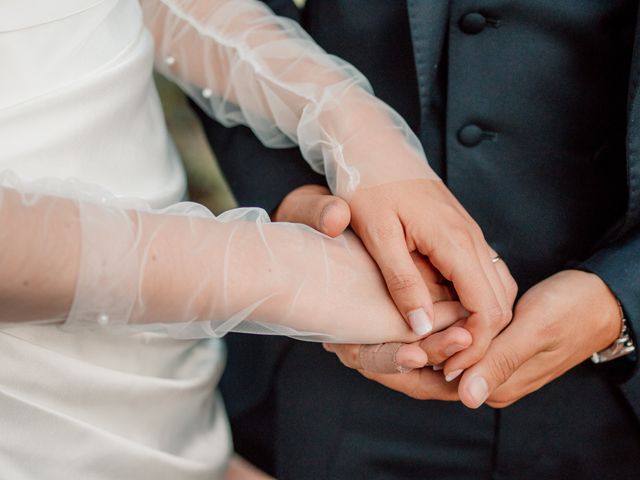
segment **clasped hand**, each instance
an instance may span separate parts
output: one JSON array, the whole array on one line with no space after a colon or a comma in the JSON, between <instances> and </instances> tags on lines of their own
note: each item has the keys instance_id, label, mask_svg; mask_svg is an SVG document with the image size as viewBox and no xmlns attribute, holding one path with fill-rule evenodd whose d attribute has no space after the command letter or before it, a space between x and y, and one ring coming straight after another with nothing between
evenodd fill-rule
<instances>
[{"instance_id":1,"label":"clasped hand","mask_svg":"<svg viewBox=\"0 0 640 480\"><path fill-rule=\"evenodd\" d=\"M425 187L399 182L394 188L382 186L373 207L366 204L371 198L363 197L361 203L351 201L351 209L342 199L332 196L324 187L308 185L291 192L283 201L275 215L275 220L304 223L330 236L338 236L351 223L380 268L396 305L401 309L421 296L429 316L433 315L432 302L459 300L469 313L468 318L460 318L448 327L412 344L396 344L391 350L380 345L325 345L326 349L335 353L346 366L356 369L366 377L417 399L459 400L472 409L486 403L494 408L509 405L553 380L613 342L620 332L621 316L616 298L600 278L590 273L574 270L562 271L544 280L525 292L515 307L511 323L511 309L516 296L516 286L504 262L491 263L494 252L488 247L474 222L470 220L471 233L456 237L465 239L455 244L442 230L458 228L445 221L434 224L425 231L422 223L407 221L401 225L380 221L380 209L389 208L402 194L416 200L406 189ZM470 218L442 183L431 183L431 199L440 202L440 211L453 213L465 219ZM402 375L393 374L397 366L412 370ZM358 212L358 218L351 218L355 206ZM405 219L413 213L418 217L418 211L405 213Z\"/></svg>"}]
</instances>

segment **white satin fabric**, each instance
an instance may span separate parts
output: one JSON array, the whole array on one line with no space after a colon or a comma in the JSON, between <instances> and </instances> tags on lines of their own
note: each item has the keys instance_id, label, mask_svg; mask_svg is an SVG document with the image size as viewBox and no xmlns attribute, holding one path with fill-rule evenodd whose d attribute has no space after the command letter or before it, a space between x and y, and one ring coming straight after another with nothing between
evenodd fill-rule
<instances>
[{"instance_id":1,"label":"white satin fabric","mask_svg":"<svg viewBox=\"0 0 640 480\"><path fill-rule=\"evenodd\" d=\"M0 5L0 123L0 170L11 169L24 180L46 177L61 178L74 177L88 183L97 183L115 195L142 198L156 208L182 200L185 189L185 176L166 131L160 104L152 80L153 46L151 37L144 27L138 1L122 0L1 0Z\"/></svg>"},{"instance_id":2,"label":"white satin fabric","mask_svg":"<svg viewBox=\"0 0 640 480\"><path fill-rule=\"evenodd\" d=\"M223 405L214 390L224 363L223 347L218 341L177 341L157 332L115 337L93 332L66 332L56 325L15 325L0 331L0 477L10 479L213 479L221 477L232 448ZM0 170L10 169L25 179L73 177L100 185L118 195L142 198L160 208L179 200L184 195L185 177L167 134L151 74L153 57L151 39L143 25L137 0L1 0L0 9Z\"/></svg>"}]
</instances>

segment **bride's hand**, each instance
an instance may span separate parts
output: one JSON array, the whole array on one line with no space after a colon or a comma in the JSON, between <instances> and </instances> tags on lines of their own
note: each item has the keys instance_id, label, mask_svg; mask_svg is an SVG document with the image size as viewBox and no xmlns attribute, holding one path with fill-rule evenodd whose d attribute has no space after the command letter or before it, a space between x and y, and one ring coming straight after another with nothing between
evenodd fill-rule
<instances>
[{"instance_id":1,"label":"bride's hand","mask_svg":"<svg viewBox=\"0 0 640 480\"><path fill-rule=\"evenodd\" d=\"M252 237L258 233L236 235L230 248L228 275L228 305L248 305L248 299L255 298L260 302L251 318L263 318L271 324L292 327L308 339L344 343L373 344L383 342L412 342L421 339L428 333L441 330L468 314L459 302L452 299L448 287L428 278L434 273L424 258L415 255L414 260L426 283L431 283L432 294L443 301L434 304L435 315L432 328L423 335L416 335L406 323L389 294L383 278L377 266L355 234L349 231L334 239L323 236L312 230L302 230L298 224L277 223L263 225L263 234L268 250L259 248L258 240ZM254 278L271 278L266 282L256 282Z\"/></svg>"},{"instance_id":2,"label":"bride's hand","mask_svg":"<svg viewBox=\"0 0 640 480\"><path fill-rule=\"evenodd\" d=\"M471 336L466 329L454 325L441 332L435 333L422 340L410 344L394 343L371 345L326 345L327 350L336 352L344 364L349 367L370 372L385 373L397 372L401 366L403 370L422 367L428 364L438 365L455 353L467 348L472 342ZM348 227L350 220L350 209L342 199L331 195L327 188L316 185L306 185L295 190L288 195L274 214L274 220L304 223L321 232L332 237L338 236ZM462 308L456 300L454 291L442 282L443 278L424 257L414 254L413 259L433 298L438 312L436 331L449 325L459 317L447 314L449 310L461 312Z\"/></svg>"},{"instance_id":3,"label":"bride's hand","mask_svg":"<svg viewBox=\"0 0 640 480\"><path fill-rule=\"evenodd\" d=\"M258 209L234 209L216 218L203 207L193 204L179 204L159 212L142 203L115 198L97 187L62 181L47 181L25 184L6 178L7 186L0 189L0 223L4 226L2 262L4 275L0 275L0 298L5 298L5 308L22 321L36 320L34 310L44 318L66 318L65 329L92 328L117 331L164 330L179 338L197 338L223 335L230 331L287 335L308 340L373 344L387 341L408 342L420 339L407 326L388 294L378 267L353 233L333 239L307 226L289 223L271 223L265 212ZM457 302L440 302L436 330L446 326L465 314ZM52 279L50 267L64 263L66 272ZM446 291L443 285L433 285L437 290Z\"/></svg>"}]
</instances>

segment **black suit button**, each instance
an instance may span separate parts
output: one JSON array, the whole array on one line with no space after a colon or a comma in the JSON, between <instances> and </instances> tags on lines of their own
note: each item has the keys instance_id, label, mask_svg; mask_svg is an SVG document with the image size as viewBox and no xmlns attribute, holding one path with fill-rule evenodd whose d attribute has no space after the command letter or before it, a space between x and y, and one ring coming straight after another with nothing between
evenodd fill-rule
<instances>
[{"instance_id":1,"label":"black suit button","mask_svg":"<svg viewBox=\"0 0 640 480\"><path fill-rule=\"evenodd\" d=\"M475 12L471 12L473 13L468 13L461 17L459 24L461 30L465 33L472 35L482 32L487 24L487 20L482 14Z\"/></svg>"},{"instance_id":2,"label":"black suit button","mask_svg":"<svg viewBox=\"0 0 640 480\"><path fill-rule=\"evenodd\" d=\"M458 133L458 139L460 143L468 147L472 147L478 145L482 139L483 133L482 129L478 126L474 124L470 124L461 128Z\"/></svg>"}]
</instances>

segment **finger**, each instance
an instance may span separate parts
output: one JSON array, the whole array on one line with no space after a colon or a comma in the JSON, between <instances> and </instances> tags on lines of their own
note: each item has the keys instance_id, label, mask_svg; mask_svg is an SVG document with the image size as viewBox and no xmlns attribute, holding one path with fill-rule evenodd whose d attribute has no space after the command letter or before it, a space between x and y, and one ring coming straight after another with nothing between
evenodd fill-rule
<instances>
[{"instance_id":1,"label":"finger","mask_svg":"<svg viewBox=\"0 0 640 480\"><path fill-rule=\"evenodd\" d=\"M433 331L438 332L454 324L462 319L466 319L469 315L469 312L464 308L460 302L456 301L441 301L434 304L434 326Z\"/></svg>"},{"instance_id":2,"label":"finger","mask_svg":"<svg viewBox=\"0 0 640 480\"><path fill-rule=\"evenodd\" d=\"M504 293L504 299L506 308L513 310L513 306L516 298L518 289L516 281L512 276L506 262L492 247L485 243L488 254L488 258L490 258L490 264L492 265Z\"/></svg>"},{"instance_id":3,"label":"finger","mask_svg":"<svg viewBox=\"0 0 640 480\"><path fill-rule=\"evenodd\" d=\"M507 297L508 305L512 310L518 291L518 287L515 280L511 274L507 264L501 257L495 263L496 270L504 287ZM492 259L498 255L493 251Z\"/></svg>"},{"instance_id":4,"label":"finger","mask_svg":"<svg viewBox=\"0 0 640 480\"><path fill-rule=\"evenodd\" d=\"M565 369L557 370L557 364L552 357L554 355L550 352L542 352L536 354L530 359L522 364L518 370L512 374L508 380L499 386L491 393L486 402L489 405L495 408L503 408L513 403L523 397L537 390L564 373L571 367L569 366Z\"/></svg>"},{"instance_id":5,"label":"finger","mask_svg":"<svg viewBox=\"0 0 640 480\"><path fill-rule=\"evenodd\" d=\"M419 342L420 347L426 352L428 359L430 365L439 365L455 354L469 347L472 342L471 334L464 328L456 326L452 326L441 332L436 333Z\"/></svg>"},{"instance_id":6,"label":"finger","mask_svg":"<svg viewBox=\"0 0 640 480\"><path fill-rule=\"evenodd\" d=\"M405 373L416 368L421 368L427 365L428 359L427 354L416 344L404 344L395 342L391 343L372 345L334 344L323 344L325 350L335 353L343 364L348 367L359 370L365 370L376 373L392 374L397 373Z\"/></svg>"},{"instance_id":7,"label":"finger","mask_svg":"<svg viewBox=\"0 0 640 480\"><path fill-rule=\"evenodd\" d=\"M428 352L417 342L413 344L406 344L394 342L389 343L370 345L338 344L324 344L324 348L328 351L337 354L342 363L348 367L356 369L380 373L406 373L409 369L421 368L425 366L429 360ZM458 302L440 302L434 305L436 316L436 329L443 329L457 322L468 314ZM466 342L470 335L466 330L460 328L463 332L453 332L444 337L451 339L452 344L458 339L467 347ZM447 346L442 346L443 351Z\"/></svg>"},{"instance_id":8,"label":"finger","mask_svg":"<svg viewBox=\"0 0 640 480\"><path fill-rule=\"evenodd\" d=\"M451 287L444 285L431 283L427 283L427 287L430 293L433 302L435 303L449 301L458 301L457 296Z\"/></svg>"},{"instance_id":9,"label":"finger","mask_svg":"<svg viewBox=\"0 0 640 480\"><path fill-rule=\"evenodd\" d=\"M273 221L287 221L291 214L295 209L295 205L298 199L306 195L325 195L330 196L331 194L330 190L324 186L312 184L307 184L293 190L287 194L272 214Z\"/></svg>"},{"instance_id":10,"label":"finger","mask_svg":"<svg viewBox=\"0 0 640 480\"><path fill-rule=\"evenodd\" d=\"M442 283L443 277L428 260L428 259L418 252L412 252L411 256L430 293L432 300L434 304L438 302L445 301L457 300L457 295L454 290L450 285Z\"/></svg>"},{"instance_id":11,"label":"finger","mask_svg":"<svg viewBox=\"0 0 640 480\"><path fill-rule=\"evenodd\" d=\"M473 338L472 345L449 360L444 369L448 377L474 364L484 356L492 338L498 334L511 316L511 310L505 310L497 298L493 288L487 277L475 251L475 247L470 243L456 246L450 245L446 248L442 248L432 251L430 258L432 262L453 284L463 305L470 313L466 326Z\"/></svg>"},{"instance_id":12,"label":"finger","mask_svg":"<svg viewBox=\"0 0 640 480\"><path fill-rule=\"evenodd\" d=\"M460 302L470 311L466 327L473 338L473 342L471 346L449 360L445 368L445 374L450 375L454 372L466 369L474 364L484 356L491 341L500 331L504 323L504 312L494 295L491 287L486 285L487 280L482 271L477 282L469 282L465 279L454 282L460 298ZM484 292L488 297L478 299L477 294ZM469 280L477 275L469 275ZM472 292L473 288L477 288L477 292Z\"/></svg>"},{"instance_id":13,"label":"finger","mask_svg":"<svg viewBox=\"0 0 640 480\"><path fill-rule=\"evenodd\" d=\"M492 289L499 307L495 310L502 314L497 316L487 325L480 321L478 315L465 325L474 338L473 345L456 356L454 361L448 362L444 372L448 379L456 378L460 371L471 366L484 357L492 339L499 334L512 318L513 299L510 300L504 283L498 272L497 263L493 259L498 255L486 243L483 236L480 243L476 242L476 251L478 260ZM506 265L501 260L501 264Z\"/></svg>"},{"instance_id":14,"label":"finger","mask_svg":"<svg viewBox=\"0 0 640 480\"><path fill-rule=\"evenodd\" d=\"M389 388L405 394L413 398L421 400L438 400L453 401L458 400L458 395L455 385L446 383L439 372L435 372L429 368L420 368L412 371L404 375L393 375L368 372L363 370L359 372L368 379L375 381Z\"/></svg>"},{"instance_id":15,"label":"finger","mask_svg":"<svg viewBox=\"0 0 640 480\"><path fill-rule=\"evenodd\" d=\"M491 271L486 260L489 257L500 285L495 287L496 280L492 281L494 288L502 289L503 295L503 301L506 302L503 307L507 313L500 324L498 322L498 328L488 331L487 330L477 333L477 325L472 322L467 328L475 334L475 346L457 356L455 360L449 361L445 372L446 376L451 380L459 376L462 370L475 363L484 356L492 338L500 333L501 329L508 324L512 317L511 313L518 289L517 284L511 275L507 265L491 247L487 247L487 255L483 264L485 272Z\"/></svg>"},{"instance_id":16,"label":"finger","mask_svg":"<svg viewBox=\"0 0 640 480\"><path fill-rule=\"evenodd\" d=\"M537 338L534 332L524 327L525 323L520 321L520 325L510 325L497 337L493 341L486 355L476 364L465 371L461 378L458 390L462 402L470 408L477 408L484 403L491 393L504 383L527 361L540 351L541 346L531 340Z\"/></svg>"},{"instance_id":17,"label":"finger","mask_svg":"<svg viewBox=\"0 0 640 480\"><path fill-rule=\"evenodd\" d=\"M504 311L511 311L513 305L509 302L505 284L498 272L498 261L495 261L497 254L486 242L483 235L479 235L481 236L475 240L477 256L488 280L492 287L498 301Z\"/></svg>"},{"instance_id":18,"label":"finger","mask_svg":"<svg viewBox=\"0 0 640 480\"><path fill-rule=\"evenodd\" d=\"M329 236L334 237L338 236L348 227L350 220L350 209L347 203L339 197L331 195L327 188L317 185L306 185L289 193L281 203L274 215L275 221L282 221L305 224Z\"/></svg>"},{"instance_id":19,"label":"finger","mask_svg":"<svg viewBox=\"0 0 640 480\"><path fill-rule=\"evenodd\" d=\"M427 257L422 254L418 251L411 252L411 256L413 260L421 274L426 283L430 283L441 284L445 283L444 278L440 272L433 266Z\"/></svg>"},{"instance_id":20,"label":"finger","mask_svg":"<svg viewBox=\"0 0 640 480\"><path fill-rule=\"evenodd\" d=\"M370 225L360 231L360 236L368 251L376 262L385 280L389 292L399 310L416 335L422 336L432 331L434 314L432 300L425 283L408 250L403 227L397 217L392 218L388 217L376 225Z\"/></svg>"}]
</instances>

